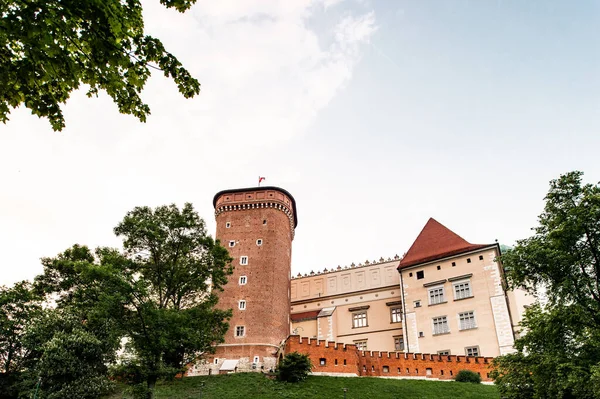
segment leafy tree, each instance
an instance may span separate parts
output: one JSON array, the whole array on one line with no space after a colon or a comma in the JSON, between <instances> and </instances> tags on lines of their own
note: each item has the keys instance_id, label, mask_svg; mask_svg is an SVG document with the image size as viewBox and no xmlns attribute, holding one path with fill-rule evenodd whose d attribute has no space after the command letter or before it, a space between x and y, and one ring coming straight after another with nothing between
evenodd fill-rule
<instances>
[{"instance_id":1,"label":"leafy tree","mask_svg":"<svg viewBox=\"0 0 600 399\"><path fill-rule=\"evenodd\" d=\"M87 93L90 97L103 90L113 99L121 113L132 114L144 122L151 111L143 101L140 96L152 69L160 70L164 75L173 79L184 97L189 98L199 93L200 85L173 55L168 52L159 39L145 34L141 0L5 0L0 3L0 69L0 120L6 123L10 110L23 104L36 115L48 118L54 130L62 130L65 124L61 108L72 92L83 84L87 85ZM186 11L197 0L159 0L168 8L173 8L181 12Z\"/></svg>"},{"instance_id":2,"label":"leafy tree","mask_svg":"<svg viewBox=\"0 0 600 399\"><path fill-rule=\"evenodd\" d=\"M21 391L23 397L33 397L37 391L37 397L41 399L50 399L73 398L91 399L100 397L110 392L114 385L108 378L108 363L114 361L114 345L110 345L104 336L91 329L89 325L76 316L78 312L73 312L63 309L57 310L46 310L43 315L28 331L23 341L25 346L30 348L30 355L27 360L25 368L22 373Z\"/></svg>"},{"instance_id":3,"label":"leafy tree","mask_svg":"<svg viewBox=\"0 0 600 399\"><path fill-rule=\"evenodd\" d=\"M37 318L41 311L41 305L38 297L32 292L30 283L23 281L9 288L0 286L0 397L11 397L17 394L15 387L19 379L20 372L29 353L28 349L23 343L23 338L26 333L28 325Z\"/></svg>"},{"instance_id":4,"label":"leafy tree","mask_svg":"<svg viewBox=\"0 0 600 399\"><path fill-rule=\"evenodd\" d=\"M293 352L286 355L281 361L278 366L278 380L295 383L304 380L308 376L312 369L312 364L308 356L309 355Z\"/></svg>"},{"instance_id":5,"label":"leafy tree","mask_svg":"<svg viewBox=\"0 0 600 399\"><path fill-rule=\"evenodd\" d=\"M59 307L68 306L87 316L86 320L99 327L105 322L112 335L116 331L126 338L126 367L116 368L124 372L119 376L135 385L143 378L150 396L158 379L172 376L181 371L185 365L203 353L212 351L214 343L223 342L223 337L228 327L227 320L232 313L216 309L217 297L211 290L220 290L227 280L227 275L231 273L230 258L226 249L206 234L204 222L189 203L180 210L174 205L155 208L141 207L132 210L115 229L116 234L123 237L124 252L107 248L99 248L94 255L86 247L76 246L55 258L44 260L44 274L36 279L37 286L55 297Z\"/></svg>"},{"instance_id":6,"label":"leafy tree","mask_svg":"<svg viewBox=\"0 0 600 399\"><path fill-rule=\"evenodd\" d=\"M531 307L525 312L522 336L516 342L517 353L496 359L496 381L503 396L509 398L600 398L600 390L593 387L600 382L600 269L600 186L582 183L582 172L570 172L551 182L544 211L539 218L539 226L534 229L535 234L529 238L519 241L514 249L502 256L508 281L512 287L523 287L532 293L543 286L546 302Z\"/></svg>"}]
</instances>

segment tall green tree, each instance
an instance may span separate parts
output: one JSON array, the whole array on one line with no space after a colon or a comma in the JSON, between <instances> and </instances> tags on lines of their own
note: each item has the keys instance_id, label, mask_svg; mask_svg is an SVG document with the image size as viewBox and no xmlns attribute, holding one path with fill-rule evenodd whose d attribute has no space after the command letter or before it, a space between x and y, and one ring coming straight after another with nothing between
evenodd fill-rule
<instances>
[{"instance_id":1,"label":"tall green tree","mask_svg":"<svg viewBox=\"0 0 600 399\"><path fill-rule=\"evenodd\" d=\"M128 213L114 231L123 238L124 252L108 248L98 248L94 255L85 247L75 246L56 258L44 260L44 274L35 279L37 286L55 298L59 307L67 306L86 316L90 323L99 326L104 322L126 339L126 352L128 359L120 369L121 377L133 383L143 381L150 398L158 379L176 375L188 363L203 353L212 351L214 343L222 342L231 312L216 309L217 298L215 291L221 290L231 272L231 260L226 249L207 235L204 222L194 210L191 204L187 204L180 210L174 205L155 208L139 207Z\"/></svg>"},{"instance_id":2,"label":"tall green tree","mask_svg":"<svg viewBox=\"0 0 600 399\"><path fill-rule=\"evenodd\" d=\"M24 337L31 322L37 319L41 312L41 299L32 292L30 283L23 281L11 287L0 286L0 397L10 397L15 396L17 391L16 386L19 380L21 371L30 353L30 349L24 343Z\"/></svg>"},{"instance_id":3,"label":"tall green tree","mask_svg":"<svg viewBox=\"0 0 600 399\"><path fill-rule=\"evenodd\" d=\"M509 398L600 398L600 185L582 183L583 172L570 172L551 182L544 210L532 237L519 241L514 249L502 256L508 282L513 287L523 287L532 293L542 291L543 302L527 309L523 324L523 334L516 342L517 353L498 358L496 362L498 372L496 381L503 396Z\"/></svg>"},{"instance_id":4,"label":"tall green tree","mask_svg":"<svg viewBox=\"0 0 600 399\"><path fill-rule=\"evenodd\" d=\"M117 105L120 112L133 115L144 122L151 111L140 95L152 70L159 70L166 76L174 80L183 96L188 99L199 93L200 85L181 64L176 57L167 51L160 40L145 33L141 0L2 0L0 4L0 89L0 118L5 124L12 109L24 104L35 115L48 118L54 130L63 130L65 122L61 108L72 92L85 83L88 96L96 96L100 90L105 91ZM168 8L173 8L181 12L186 11L197 0L159 0Z\"/></svg>"}]
</instances>

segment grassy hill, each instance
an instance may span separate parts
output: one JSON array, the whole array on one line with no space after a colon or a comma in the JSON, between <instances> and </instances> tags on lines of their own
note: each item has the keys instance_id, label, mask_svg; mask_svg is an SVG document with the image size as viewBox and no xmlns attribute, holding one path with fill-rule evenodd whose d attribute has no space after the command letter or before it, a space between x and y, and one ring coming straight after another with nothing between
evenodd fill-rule
<instances>
[{"instance_id":1,"label":"grassy hill","mask_svg":"<svg viewBox=\"0 0 600 399\"><path fill-rule=\"evenodd\" d=\"M415 380L401 380L363 377L359 378L331 377L311 376L306 381L296 384L283 383L270 380L258 373L242 373L205 377L189 377L169 383L160 384L157 388L156 399L230 399L269 399L274 398L303 399L344 398L342 388L348 388L346 399L362 398L395 399L409 398L413 399L446 398L499 399L499 395L495 386L465 383ZM110 399L119 399L127 397L120 393L110 396Z\"/></svg>"}]
</instances>

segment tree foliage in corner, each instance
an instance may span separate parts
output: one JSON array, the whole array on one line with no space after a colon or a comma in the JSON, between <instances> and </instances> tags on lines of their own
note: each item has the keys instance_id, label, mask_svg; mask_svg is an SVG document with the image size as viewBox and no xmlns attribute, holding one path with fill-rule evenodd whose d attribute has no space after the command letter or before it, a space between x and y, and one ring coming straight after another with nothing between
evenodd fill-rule
<instances>
[{"instance_id":1,"label":"tree foliage in corner","mask_svg":"<svg viewBox=\"0 0 600 399\"><path fill-rule=\"evenodd\" d=\"M63 130L65 123L61 108L72 92L84 84L89 85L88 96L96 95L100 90L105 91L117 105L120 112L133 115L144 122L151 111L139 96L153 68L161 70L166 77L172 78L185 98L189 98L199 93L200 85L173 55L167 51L159 39L145 34L141 0L5 0L0 3L0 70L0 120L5 124L12 109L23 104L36 115L48 118L54 130ZM186 11L197 0L159 0L168 8L173 8L181 12Z\"/></svg>"},{"instance_id":2,"label":"tree foliage in corner","mask_svg":"<svg viewBox=\"0 0 600 399\"><path fill-rule=\"evenodd\" d=\"M502 256L508 281L512 287L524 287L531 292L544 286L546 301L527 308L522 325L524 333L516 342L517 353L500 357L495 360L496 369L496 382L503 398L600 398L600 185L582 184L582 172L570 172L551 182L544 211L539 218L539 226L534 229L535 233L532 237L519 241L514 249Z\"/></svg>"},{"instance_id":3,"label":"tree foliage in corner","mask_svg":"<svg viewBox=\"0 0 600 399\"><path fill-rule=\"evenodd\" d=\"M24 339L29 324L38 317L42 310L39 298L32 292L30 283L23 281L9 288L0 285L0 397L12 397L17 395L17 384L22 370L29 356L30 350L24 343Z\"/></svg>"},{"instance_id":4,"label":"tree foliage in corner","mask_svg":"<svg viewBox=\"0 0 600 399\"><path fill-rule=\"evenodd\" d=\"M295 352L293 352L286 355L281 361L278 366L278 373L277 375L279 380L294 383L306 379L312 368L312 364L308 355Z\"/></svg>"},{"instance_id":5,"label":"tree foliage in corner","mask_svg":"<svg viewBox=\"0 0 600 399\"><path fill-rule=\"evenodd\" d=\"M86 247L76 246L55 258L44 259L44 274L36 278L36 285L56 299L59 308L66 307L86 316L87 323L100 326L105 325L110 337L126 337L126 358L114 371L122 379L141 388L150 398L157 380L172 377L183 370L185 365L203 353L212 351L214 343L222 342L228 326L229 311L214 309L218 299L213 291L222 289L231 270L228 251L206 234L204 222L193 209L192 204L187 204L180 210L174 205L155 208L139 207L130 212L115 229L115 233L123 238L124 252L108 248L99 248L93 255Z\"/></svg>"}]
</instances>

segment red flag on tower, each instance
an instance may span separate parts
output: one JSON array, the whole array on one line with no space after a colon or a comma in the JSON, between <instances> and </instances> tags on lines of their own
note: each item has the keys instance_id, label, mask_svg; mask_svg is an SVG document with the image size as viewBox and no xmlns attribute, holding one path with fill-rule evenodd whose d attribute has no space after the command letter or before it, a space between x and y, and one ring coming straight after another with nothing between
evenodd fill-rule
<instances>
[{"instance_id":1,"label":"red flag on tower","mask_svg":"<svg viewBox=\"0 0 600 399\"><path fill-rule=\"evenodd\" d=\"M260 177L259 175L259 180L258 184L260 187L260 183L267 178L263 177Z\"/></svg>"}]
</instances>

